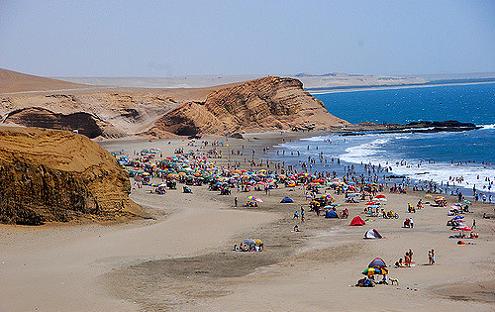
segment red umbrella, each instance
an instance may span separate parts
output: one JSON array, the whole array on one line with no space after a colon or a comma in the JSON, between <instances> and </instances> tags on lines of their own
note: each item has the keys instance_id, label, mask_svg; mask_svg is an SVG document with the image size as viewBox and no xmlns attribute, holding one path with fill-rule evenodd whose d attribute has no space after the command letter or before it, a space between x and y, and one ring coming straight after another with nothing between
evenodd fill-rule
<instances>
[{"instance_id":1,"label":"red umbrella","mask_svg":"<svg viewBox=\"0 0 495 312\"><path fill-rule=\"evenodd\" d=\"M365 204L367 205L373 205L380 204L372 201L370 201Z\"/></svg>"},{"instance_id":2,"label":"red umbrella","mask_svg":"<svg viewBox=\"0 0 495 312\"><path fill-rule=\"evenodd\" d=\"M472 228L468 226L464 226L456 229L459 229L457 230L464 231L472 231Z\"/></svg>"},{"instance_id":3,"label":"red umbrella","mask_svg":"<svg viewBox=\"0 0 495 312\"><path fill-rule=\"evenodd\" d=\"M385 198L385 195L384 194L380 194L376 196L374 197L376 198Z\"/></svg>"}]
</instances>

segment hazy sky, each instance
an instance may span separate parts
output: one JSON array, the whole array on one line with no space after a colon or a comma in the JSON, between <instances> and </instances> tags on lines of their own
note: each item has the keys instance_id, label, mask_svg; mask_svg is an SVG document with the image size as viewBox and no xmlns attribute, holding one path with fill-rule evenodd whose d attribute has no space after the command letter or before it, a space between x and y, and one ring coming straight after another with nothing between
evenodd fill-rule
<instances>
[{"instance_id":1,"label":"hazy sky","mask_svg":"<svg viewBox=\"0 0 495 312\"><path fill-rule=\"evenodd\" d=\"M418 0L412 1L286 1L251 0L233 1L120 1L98 0L88 1L0 0L0 67L41 75L56 76L163 76L193 74L273 74L343 72L379 74L457 73L468 72L495 71L495 1Z\"/></svg>"}]
</instances>

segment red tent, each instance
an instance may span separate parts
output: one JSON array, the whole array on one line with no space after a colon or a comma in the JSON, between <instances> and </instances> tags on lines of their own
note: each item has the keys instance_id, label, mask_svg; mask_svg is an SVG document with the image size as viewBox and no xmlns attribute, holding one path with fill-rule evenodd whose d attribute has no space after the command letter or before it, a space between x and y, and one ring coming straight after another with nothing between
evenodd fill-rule
<instances>
[{"instance_id":1,"label":"red tent","mask_svg":"<svg viewBox=\"0 0 495 312\"><path fill-rule=\"evenodd\" d=\"M365 225L365 221L358 215L359 216L355 216L351 221L350 226L361 226Z\"/></svg>"}]
</instances>

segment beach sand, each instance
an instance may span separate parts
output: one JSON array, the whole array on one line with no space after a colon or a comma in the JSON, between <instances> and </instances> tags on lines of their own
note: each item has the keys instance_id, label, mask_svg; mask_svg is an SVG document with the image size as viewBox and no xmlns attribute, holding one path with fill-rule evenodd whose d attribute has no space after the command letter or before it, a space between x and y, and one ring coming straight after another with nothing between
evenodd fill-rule
<instances>
[{"instance_id":1,"label":"beach sand","mask_svg":"<svg viewBox=\"0 0 495 312\"><path fill-rule=\"evenodd\" d=\"M362 227L348 227L349 220L325 219L307 211L304 225L291 219L293 210L306 203L302 189L290 190L283 188L271 191L269 196L260 191L255 194L265 201L257 208L233 208L233 198L237 196L241 205L249 193L234 192L229 196L222 196L203 187L193 187L193 195L170 190L165 196L147 193L147 187L132 191L131 198L149 210L154 218L125 224L46 225L38 227L0 226L0 275L4 286L0 292L0 311L360 311L364 309L368 311L492 311L495 304L495 221L480 218L484 211L493 213L493 206L475 204L467 220L476 219L480 238L472 241L472 245L458 246L455 239L449 239L450 229L445 226L448 219L445 208L427 207L414 214L415 229L401 229L408 202L415 203L426 194L418 193L408 195L388 194L387 208L398 212L402 217L396 220L374 219ZM414 250L415 268L390 269L390 277L399 279L399 285L368 288L351 287L362 277L361 272L374 257L382 257L390 267L409 249ZM165 157L179 147L189 148L186 141L175 140L159 142L124 142L103 143L104 147L112 151L126 149L130 154L145 147L160 146ZM266 243L263 253L233 253L232 246L246 238L260 238ZM230 140L225 151L241 144L259 151L263 146L273 144L274 140L251 140ZM370 228L376 228L385 238L380 240L363 240L363 234ZM362 212L364 204L344 204L350 211L350 218ZM429 267L427 253L432 248L436 251L437 264ZM293 197L297 203L285 205L278 203L285 194ZM296 233L291 230L297 222L302 232ZM343 203L343 196L337 196L337 202Z\"/></svg>"}]
</instances>

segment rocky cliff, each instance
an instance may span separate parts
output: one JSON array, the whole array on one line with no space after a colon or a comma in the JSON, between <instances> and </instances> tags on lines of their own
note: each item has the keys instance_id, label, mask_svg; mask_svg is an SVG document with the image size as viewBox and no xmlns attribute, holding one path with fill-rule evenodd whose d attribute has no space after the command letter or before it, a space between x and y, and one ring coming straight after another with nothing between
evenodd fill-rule
<instances>
[{"instance_id":1,"label":"rocky cliff","mask_svg":"<svg viewBox=\"0 0 495 312\"><path fill-rule=\"evenodd\" d=\"M112 220L134 216L141 213L141 209L129 199L130 183L126 172L122 170L113 157L98 145L82 135L76 135L69 132L38 129L32 128L0 127L0 223L37 225L44 222L55 221L63 222L78 219Z\"/></svg>"},{"instance_id":2,"label":"rocky cliff","mask_svg":"<svg viewBox=\"0 0 495 312\"><path fill-rule=\"evenodd\" d=\"M142 136L167 137L181 135L215 134L227 135L239 132L254 132L276 130L326 129L339 128L348 123L329 114L320 102L304 91L302 84L299 80L290 78L269 77L227 85L204 88L151 89L109 88L91 86L69 89L49 89L60 86L49 79L12 72L2 77L0 69L0 122L4 124L13 124L31 127L66 130L76 130L91 138L101 137L108 138L131 136ZM31 91L11 93L5 92L4 86L15 87L16 81L21 82L24 87L28 86L30 81L38 88L44 86L43 91Z\"/></svg>"},{"instance_id":3,"label":"rocky cliff","mask_svg":"<svg viewBox=\"0 0 495 312\"><path fill-rule=\"evenodd\" d=\"M251 132L273 130L287 130L310 129L323 130L345 126L347 122L329 114L321 102L317 100L304 90L301 82L297 79L274 77L267 77L216 90L209 94L204 102L189 102L182 105L157 120L150 132L159 134L169 132L179 135L187 135L210 134L226 135L238 132Z\"/></svg>"}]
</instances>

